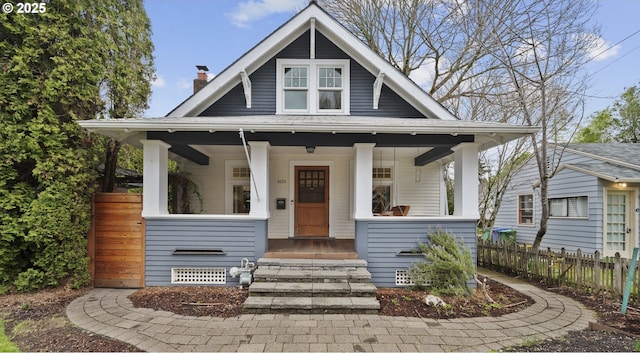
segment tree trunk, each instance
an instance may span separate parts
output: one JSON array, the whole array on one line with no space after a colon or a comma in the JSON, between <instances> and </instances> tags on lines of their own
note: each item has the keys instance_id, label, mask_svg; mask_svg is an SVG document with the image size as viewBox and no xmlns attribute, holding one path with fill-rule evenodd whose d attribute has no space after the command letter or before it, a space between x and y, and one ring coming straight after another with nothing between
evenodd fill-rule
<instances>
[{"instance_id":1,"label":"tree trunk","mask_svg":"<svg viewBox=\"0 0 640 353\"><path fill-rule=\"evenodd\" d=\"M118 155L120 149L122 145L121 142L117 141L113 139L109 139L106 149L105 164L103 181L102 186L102 192L106 192L110 193L114 191L115 186L116 182L116 174Z\"/></svg>"},{"instance_id":2,"label":"tree trunk","mask_svg":"<svg viewBox=\"0 0 640 353\"><path fill-rule=\"evenodd\" d=\"M533 250L536 251L538 250L542 240L546 233L547 232L549 215L548 192L548 177L546 174L542 179L540 185L540 198L541 208L539 229L538 229L533 245Z\"/></svg>"}]
</instances>

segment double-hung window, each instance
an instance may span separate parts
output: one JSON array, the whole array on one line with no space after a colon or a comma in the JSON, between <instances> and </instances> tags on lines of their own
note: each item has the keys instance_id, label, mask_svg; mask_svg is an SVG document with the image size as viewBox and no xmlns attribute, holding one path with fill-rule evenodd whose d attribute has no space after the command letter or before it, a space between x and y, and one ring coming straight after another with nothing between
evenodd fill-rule
<instances>
[{"instance_id":1,"label":"double-hung window","mask_svg":"<svg viewBox=\"0 0 640 353\"><path fill-rule=\"evenodd\" d=\"M349 60L313 60L277 59L277 82L276 111L281 114L349 114Z\"/></svg>"},{"instance_id":2,"label":"double-hung window","mask_svg":"<svg viewBox=\"0 0 640 353\"><path fill-rule=\"evenodd\" d=\"M518 225L533 225L534 215L534 211L533 194L526 194L522 195L518 195Z\"/></svg>"}]
</instances>

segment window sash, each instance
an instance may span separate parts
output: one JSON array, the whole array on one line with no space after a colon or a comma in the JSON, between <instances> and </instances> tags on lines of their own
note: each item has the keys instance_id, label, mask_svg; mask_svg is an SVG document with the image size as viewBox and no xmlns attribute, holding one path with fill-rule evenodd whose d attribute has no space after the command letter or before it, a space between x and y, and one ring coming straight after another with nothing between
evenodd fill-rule
<instances>
[{"instance_id":1,"label":"window sash","mask_svg":"<svg viewBox=\"0 0 640 353\"><path fill-rule=\"evenodd\" d=\"M533 207L533 194L529 194L525 195L518 195L518 224L532 225L534 216Z\"/></svg>"},{"instance_id":2,"label":"window sash","mask_svg":"<svg viewBox=\"0 0 640 353\"><path fill-rule=\"evenodd\" d=\"M584 218L588 217L588 196L579 196L575 197L555 198L549 199L549 205L550 217L561 217Z\"/></svg>"}]
</instances>

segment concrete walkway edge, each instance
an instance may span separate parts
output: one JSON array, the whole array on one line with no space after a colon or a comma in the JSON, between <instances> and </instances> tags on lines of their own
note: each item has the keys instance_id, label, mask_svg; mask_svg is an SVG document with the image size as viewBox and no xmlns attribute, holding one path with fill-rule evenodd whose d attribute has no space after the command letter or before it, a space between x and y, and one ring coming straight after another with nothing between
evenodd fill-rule
<instances>
[{"instance_id":1,"label":"concrete walkway edge","mask_svg":"<svg viewBox=\"0 0 640 353\"><path fill-rule=\"evenodd\" d=\"M571 331L587 329L589 321L595 321L595 313L573 299L543 290L527 283L496 272L479 269L480 274L509 286L533 298L536 304L519 312L499 317L464 318L445 320L349 314L244 314L234 318L191 317L143 308L135 308L127 297L136 290L116 289L95 289L75 300L67 308L67 317L78 327L134 345L146 351L162 352L189 351L225 351L281 352L288 351L311 352L345 352L368 351L405 352L432 351L490 351L521 344L526 341L560 337Z\"/></svg>"}]
</instances>

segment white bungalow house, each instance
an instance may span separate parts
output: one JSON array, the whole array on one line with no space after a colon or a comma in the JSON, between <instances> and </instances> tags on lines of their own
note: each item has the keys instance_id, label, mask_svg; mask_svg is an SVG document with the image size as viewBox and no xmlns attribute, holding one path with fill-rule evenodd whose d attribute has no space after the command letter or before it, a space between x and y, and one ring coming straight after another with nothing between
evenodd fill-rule
<instances>
[{"instance_id":1,"label":"white bungalow house","mask_svg":"<svg viewBox=\"0 0 640 353\"><path fill-rule=\"evenodd\" d=\"M181 267L209 269L222 273L226 284L238 283L226 275L228 267L239 265L242 258L255 261L271 251L272 239L326 239L351 241L358 257L367 261L373 282L379 286L394 286L402 281L402 272L420 257L406 256L406 251L425 239L429 229L442 228L455 233L475 255L478 212L478 152L534 132L537 128L460 120L389 63L374 52L313 2L242 56L163 118L93 120L81 121L80 125L86 129L144 147L144 157L145 281L146 286L172 285L172 271ZM203 211L198 214L169 214L167 207L167 159L176 159L198 186L203 200ZM448 216L443 173L445 162L455 161L455 213ZM194 256L176 249L217 249L217 255ZM410 205L407 216L393 216L392 206Z\"/></svg>"}]
</instances>

